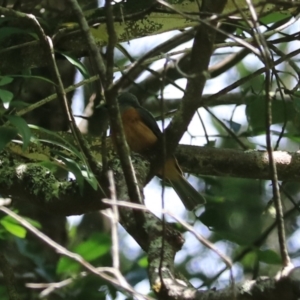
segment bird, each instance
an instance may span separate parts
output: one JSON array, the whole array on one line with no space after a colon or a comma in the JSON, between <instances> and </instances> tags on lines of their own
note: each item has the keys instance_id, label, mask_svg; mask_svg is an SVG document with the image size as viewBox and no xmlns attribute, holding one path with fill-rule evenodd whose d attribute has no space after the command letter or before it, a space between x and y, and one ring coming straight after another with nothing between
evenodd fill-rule
<instances>
[{"instance_id":1,"label":"bird","mask_svg":"<svg viewBox=\"0 0 300 300\"><path fill-rule=\"evenodd\" d=\"M158 141L162 134L153 115L139 104L138 99L131 93L126 92L118 95L118 101L125 137L128 145L131 151L147 156L152 153L155 152ZM206 202L204 197L199 193L195 189L185 178L181 169L174 155L170 157L164 162L164 167L158 170L155 175L166 180L173 188L183 203L186 209L190 211L196 210L200 205L204 205ZM111 132L112 139L115 133Z\"/></svg>"}]
</instances>

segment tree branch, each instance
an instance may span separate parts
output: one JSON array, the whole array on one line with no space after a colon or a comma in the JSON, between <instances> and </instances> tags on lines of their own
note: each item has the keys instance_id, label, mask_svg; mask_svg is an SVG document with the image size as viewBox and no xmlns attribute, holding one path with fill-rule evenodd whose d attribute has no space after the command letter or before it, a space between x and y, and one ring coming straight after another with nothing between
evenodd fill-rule
<instances>
[{"instance_id":1,"label":"tree branch","mask_svg":"<svg viewBox=\"0 0 300 300\"><path fill-rule=\"evenodd\" d=\"M181 138L198 107L197 100L201 98L202 92L206 81L209 62L213 51L214 40L216 32L214 26L218 25L214 22L211 22L211 24L202 22L197 31L195 37L191 54L189 73L185 93L180 108L175 115L165 132L166 136L166 143L167 155L171 154L177 146ZM215 13L221 13L223 10L227 1L224 0L214 2L214 5L204 3L202 10L206 12Z\"/></svg>"},{"instance_id":2,"label":"tree branch","mask_svg":"<svg viewBox=\"0 0 300 300\"><path fill-rule=\"evenodd\" d=\"M22 145L10 145L7 151L2 152L0 156L0 187L2 196L10 195L14 200L29 202L57 214L72 215L80 214L108 207L100 201L97 193L86 183L81 193L76 181L59 180L47 169L38 164L39 161L55 160L51 155L52 151L50 146L46 144L42 147L30 146L26 152L22 152ZM270 179L268 155L266 151L251 150L246 151L230 149L222 149L184 145L179 145L176 154L177 159L185 172L201 175L216 176L224 176L259 179ZM300 179L300 153L296 152L274 151L274 157L278 172L279 180L291 181ZM149 171L149 162L137 155L132 155L137 178L141 189L146 183L146 177ZM110 167L113 171L122 173L119 161L112 152L112 147L108 141L107 155L110 160ZM97 161L101 161L100 150L101 144L100 139L90 138L89 142L92 154ZM63 133L64 139L71 138L71 134ZM106 180L99 178L101 184L107 184Z\"/></svg>"},{"instance_id":3,"label":"tree branch","mask_svg":"<svg viewBox=\"0 0 300 300\"><path fill-rule=\"evenodd\" d=\"M271 178L269 170L269 159L266 151L252 150L245 151L232 149L221 149L209 147L202 147L186 145L180 145L175 153L178 160L184 171L189 173L213 176L222 176L255 179L265 179L267 180ZM284 180L291 181L300 179L300 175L299 171L300 165L300 153L296 152L278 151L273 151L274 158L278 171L278 176L279 180Z\"/></svg>"}]
</instances>

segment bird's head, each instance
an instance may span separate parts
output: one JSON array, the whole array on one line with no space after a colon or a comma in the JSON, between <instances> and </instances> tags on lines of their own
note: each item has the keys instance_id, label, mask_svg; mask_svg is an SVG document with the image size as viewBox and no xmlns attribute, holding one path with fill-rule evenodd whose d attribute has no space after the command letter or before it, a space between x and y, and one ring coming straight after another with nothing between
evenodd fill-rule
<instances>
[{"instance_id":1,"label":"bird's head","mask_svg":"<svg viewBox=\"0 0 300 300\"><path fill-rule=\"evenodd\" d=\"M133 107L136 108L140 107L140 105L137 98L132 94L127 92L120 94L117 99L121 110L123 110L129 107Z\"/></svg>"}]
</instances>

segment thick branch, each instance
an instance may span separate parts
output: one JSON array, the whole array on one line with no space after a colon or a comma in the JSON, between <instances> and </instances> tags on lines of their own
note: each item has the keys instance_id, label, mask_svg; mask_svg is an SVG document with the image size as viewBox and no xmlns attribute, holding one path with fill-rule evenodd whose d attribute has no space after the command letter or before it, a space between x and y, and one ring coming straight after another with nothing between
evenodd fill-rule
<instances>
[{"instance_id":1,"label":"thick branch","mask_svg":"<svg viewBox=\"0 0 300 300\"><path fill-rule=\"evenodd\" d=\"M206 80L208 67L213 50L215 35L215 26L217 26L217 22L202 22L200 27L197 29L191 53L190 64L185 92L179 109L174 116L165 132L166 136L166 145L167 155L171 154L177 146L181 138L198 107L197 100L201 97ZM212 13L221 13L223 10L227 2L226 0L214 1L214 4L208 1L203 1L201 9L206 12Z\"/></svg>"},{"instance_id":2,"label":"thick branch","mask_svg":"<svg viewBox=\"0 0 300 300\"><path fill-rule=\"evenodd\" d=\"M230 149L220 149L209 147L201 147L185 145L180 145L176 152L176 156L181 165L186 172L197 174L213 176L221 176L260 179L270 179L268 155L266 151L250 150L246 151ZM300 153L296 152L274 151L274 157L278 171L278 178L285 181L296 180L300 180Z\"/></svg>"},{"instance_id":3,"label":"thick branch","mask_svg":"<svg viewBox=\"0 0 300 300\"><path fill-rule=\"evenodd\" d=\"M45 209L54 213L68 215L81 214L91 211L106 207L100 202L101 196L86 183L81 194L77 183L74 181L57 180L52 173L47 169L35 162L51 160L51 149L46 145L41 148L30 147L27 153L22 153L21 146L15 145L13 149L14 154L4 151L0 157L0 188L2 196L10 195L15 199L20 199L29 203L35 204ZM266 152L257 150L245 151L230 149L222 149L184 145L180 145L177 150L176 155L180 164L185 172L201 175L237 177L259 179L270 179L268 167L268 156ZM275 151L274 156L277 166L279 180L300 180L300 153L294 152ZM135 167L141 187L146 184L145 178L148 173L149 163L140 157L134 156L135 160ZM100 139L91 139L89 142L91 146L91 151L97 160L101 162L100 151ZM109 157L115 162L115 166L111 167L113 170L122 174L120 167L119 160L115 158L108 152ZM124 192L119 195L120 199L124 199ZM70 134L63 134L66 140ZM105 185L106 181L100 178L101 182Z\"/></svg>"},{"instance_id":4,"label":"thick branch","mask_svg":"<svg viewBox=\"0 0 300 300\"><path fill-rule=\"evenodd\" d=\"M52 213L66 215L77 215L85 212L97 210L108 207L101 202L101 198L98 191L95 191L89 184L85 183L81 192L76 181L72 180L59 180L46 168L37 163L30 163L21 159L17 160L7 152L3 152L0 158L0 186L1 196L9 196L16 200L25 202L36 205Z\"/></svg>"},{"instance_id":5,"label":"thick branch","mask_svg":"<svg viewBox=\"0 0 300 300\"><path fill-rule=\"evenodd\" d=\"M221 290L198 291L186 287L173 280L169 280L167 283L170 293L167 298L159 298L162 299L177 299L190 300L194 299L203 300L233 300L231 299L241 300L295 300L299 299L300 291L299 287L300 281L300 273L299 268L294 268L287 276L277 280L270 278L259 278L255 281L247 281L236 286L230 286Z\"/></svg>"}]
</instances>

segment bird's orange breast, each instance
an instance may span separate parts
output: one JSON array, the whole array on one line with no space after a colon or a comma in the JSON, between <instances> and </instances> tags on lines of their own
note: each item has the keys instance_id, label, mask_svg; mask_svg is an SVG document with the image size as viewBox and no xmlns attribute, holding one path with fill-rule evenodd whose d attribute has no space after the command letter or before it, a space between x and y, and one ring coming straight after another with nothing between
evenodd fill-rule
<instances>
[{"instance_id":1,"label":"bird's orange breast","mask_svg":"<svg viewBox=\"0 0 300 300\"><path fill-rule=\"evenodd\" d=\"M143 122L138 112L134 108L130 108L122 112L122 119L124 130L125 136L128 144L131 150L138 153L143 153L148 151L154 146L157 141L157 137Z\"/></svg>"},{"instance_id":2,"label":"bird's orange breast","mask_svg":"<svg viewBox=\"0 0 300 300\"><path fill-rule=\"evenodd\" d=\"M143 121L140 116L138 111L134 108L128 108L121 114L124 131L125 135L129 148L133 151L138 153L145 154L154 147L156 143L158 138L153 132ZM170 180L177 180L182 176L182 172L179 166L175 157L169 157L166 161L163 167L157 171L157 175L162 178L163 177ZM114 137L114 134L111 135Z\"/></svg>"}]
</instances>

